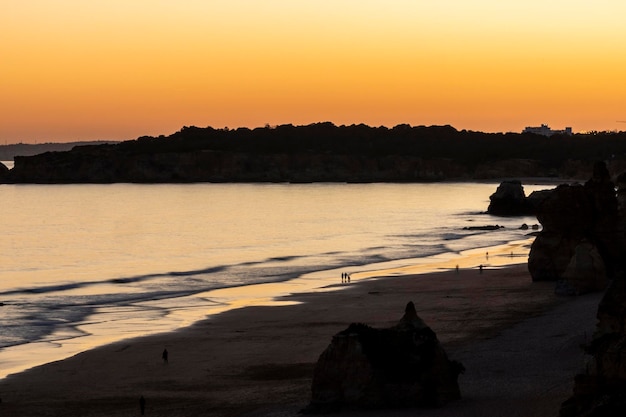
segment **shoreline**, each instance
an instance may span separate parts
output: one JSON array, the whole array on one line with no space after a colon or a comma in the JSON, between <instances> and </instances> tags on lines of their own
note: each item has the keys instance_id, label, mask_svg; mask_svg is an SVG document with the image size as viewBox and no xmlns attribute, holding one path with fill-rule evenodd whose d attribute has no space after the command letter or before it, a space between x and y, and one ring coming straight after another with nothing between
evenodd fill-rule
<instances>
[{"instance_id":1,"label":"shoreline","mask_svg":"<svg viewBox=\"0 0 626 417\"><path fill-rule=\"evenodd\" d=\"M161 315L140 319L134 317L127 311L116 313L114 309L102 310L98 313L88 317L70 330L65 329L49 335L40 341L0 348L1 367L0 372L0 381L10 375L22 372L48 363L66 359L89 350L130 339L177 331L230 310L246 307L261 306L280 306L298 303L282 299L299 293L336 291L346 289L347 283L342 283L338 278L343 272L350 271L352 283L385 277L422 274L455 269L476 269L482 264L486 269L514 265L526 261L533 236L528 239L510 242L495 246L465 250L459 253L449 252L424 257L388 261L349 268L339 268L315 271L284 282L254 284L216 289L187 296L170 299L141 301L135 305L145 308L163 309L167 312L165 317Z\"/></svg>"},{"instance_id":2,"label":"shoreline","mask_svg":"<svg viewBox=\"0 0 626 417\"><path fill-rule=\"evenodd\" d=\"M143 395L147 400L146 415L275 416L294 416L310 401L310 386L314 364L333 336L354 321L377 327L388 327L399 321L407 301L414 301L419 315L435 332L450 358L460 360L468 371L458 379L463 399L438 409L418 411L424 416L503 415L537 416L557 415L559 404L571 394L574 375L585 360L579 345L589 339L594 329L599 293L575 298L554 296L554 283L532 283L525 264L501 267L495 264L507 259L503 248L500 255L489 247L489 259L494 264L481 273L473 267L461 268L458 274L448 265L456 265L457 259L444 259L438 272L415 274L364 276L347 285L334 282L328 287L281 296L277 301L283 305L260 305L235 308L175 331L125 340L92 349L61 361L46 364L0 380L1 413L24 416L51 415L116 416L139 415L138 398ZM470 251L466 265L482 262L486 254L484 248ZM414 416L415 410L384 410L386 416ZM341 413L350 416L382 415L380 411ZM169 352L169 364L162 363L161 352L166 348Z\"/></svg>"}]
</instances>

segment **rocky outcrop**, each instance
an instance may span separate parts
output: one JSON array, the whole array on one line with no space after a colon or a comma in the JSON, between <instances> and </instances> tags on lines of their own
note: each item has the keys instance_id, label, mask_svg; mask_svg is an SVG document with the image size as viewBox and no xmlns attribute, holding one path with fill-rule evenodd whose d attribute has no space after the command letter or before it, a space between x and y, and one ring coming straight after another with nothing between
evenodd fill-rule
<instances>
[{"instance_id":1,"label":"rocky outcrop","mask_svg":"<svg viewBox=\"0 0 626 417\"><path fill-rule=\"evenodd\" d=\"M520 226L519 230L527 230L531 229L535 231L540 229L538 224L534 224L530 226L528 224L524 223Z\"/></svg>"},{"instance_id":2,"label":"rocky outcrop","mask_svg":"<svg viewBox=\"0 0 626 417\"><path fill-rule=\"evenodd\" d=\"M540 190L534 191L526 198L526 204L529 208L532 215L536 215L538 208L542 203L550 194L552 190L548 189L544 190Z\"/></svg>"},{"instance_id":3,"label":"rocky outcrop","mask_svg":"<svg viewBox=\"0 0 626 417\"><path fill-rule=\"evenodd\" d=\"M588 221L592 216L590 205L585 194L584 188L580 185L560 185L554 190L538 209L537 217L543 228L541 232L536 238L532 245L528 263L529 270L534 281L555 281L559 279L569 264L577 245L592 233Z\"/></svg>"},{"instance_id":4,"label":"rocky outcrop","mask_svg":"<svg viewBox=\"0 0 626 417\"><path fill-rule=\"evenodd\" d=\"M450 361L435 334L417 315L414 305L411 301L407 306L403 317L396 326L386 329L375 329L363 324L352 324L345 330L335 335L327 349L321 354L314 371L311 402L304 412L315 413L343 409L370 409L443 405L448 402L460 398L460 392L457 381L458 376L464 369L457 361Z\"/></svg>"},{"instance_id":5,"label":"rocky outcrop","mask_svg":"<svg viewBox=\"0 0 626 417\"><path fill-rule=\"evenodd\" d=\"M592 340L586 347L586 352L591 356L584 371L575 377L572 397L563 403L560 412L561 417L581 417L622 416L626 414L626 245L623 240L626 218L626 175L622 174L617 177L617 208L610 196L611 192L606 181L596 181L605 176L601 167L596 167L595 184L589 184L589 189L599 190L599 195L593 200L593 204L597 204L596 210L605 215L601 222L594 227L603 239L610 239L613 235L614 241L603 258L611 261L611 280L599 305L597 313L597 327ZM617 213L616 228L617 234L609 234L616 211Z\"/></svg>"},{"instance_id":6,"label":"rocky outcrop","mask_svg":"<svg viewBox=\"0 0 626 417\"><path fill-rule=\"evenodd\" d=\"M594 245L587 241L583 240L574 248L574 252L560 279L557 282L555 292L560 295L575 295L602 290L606 287L607 279L606 268L603 259L598 250Z\"/></svg>"},{"instance_id":7,"label":"rocky outcrop","mask_svg":"<svg viewBox=\"0 0 626 417\"><path fill-rule=\"evenodd\" d=\"M606 166L603 162L599 162L594 165L594 173L590 180L585 183L585 190L590 199L594 217L593 229L592 230L595 242L605 262L608 269L608 275L611 278L619 273L616 269L622 269L619 265L623 256L623 249L626 247L623 233L620 231L623 230L619 217L617 194L614 183L611 179L609 172Z\"/></svg>"},{"instance_id":8,"label":"rocky outcrop","mask_svg":"<svg viewBox=\"0 0 626 417\"><path fill-rule=\"evenodd\" d=\"M534 241L529 256L528 265L533 281L557 280L556 293L566 295L581 294L592 291L603 290L608 282L618 271L623 239L618 229L617 198L606 167L602 162L595 165L593 177L583 185L561 185L552 191L537 208L537 217L543 228Z\"/></svg>"},{"instance_id":9,"label":"rocky outcrop","mask_svg":"<svg viewBox=\"0 0 626 417\"><path fill-rule=\"evenodd\" d=\"M0 181L1 181L8 176L9 170L4 164L0 162Z\"/></svg>"},{"instance_id":10,"label":"rocky outcrop","mask_svg":"<svg viewBox=\"0 0 626 417\"><path fill-rule=\"evenodd\" d=\"M517 180L509 180L501 182L495 193L490 196L490 203L487 211L489 214L501 216L513 216L534 215L538 207L543 200L547 198L551 190L545 190L535 191L526 197L521 181Z\"/></svg>"},{"instance_id":11,"label":"rocky outcrop","mask_svg":"<svg viewBox=\"0 0 626 417\"><path fill-rule=\"evenodd\" d=\"M485 225L483 226L471 226L463 227L463 230L478 231L490 231L499 230L503 228L504 228L504 226L496 225Z\"/></svg>"},{"instance_id":12,"label":"rocky outcrop","mask_svg":"<svg viewBox=\"0 0 626 417\"><path fill-rule=\"evenodd\" d=\"M490 195L490 203L488 209L489 214L504 216L513 216L531 214L531 208L527 202L525 193L521 182L517 180L511 180L507 181L503 181L498 187L494 194Z\"/></svg>"}]
</instances>

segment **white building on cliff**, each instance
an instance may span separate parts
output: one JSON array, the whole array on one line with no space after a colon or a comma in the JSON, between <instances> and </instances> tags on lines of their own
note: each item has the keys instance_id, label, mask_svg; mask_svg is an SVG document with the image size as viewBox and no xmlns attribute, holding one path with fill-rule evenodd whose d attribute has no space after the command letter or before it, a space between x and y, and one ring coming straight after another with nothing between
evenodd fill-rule
<instances>
[{"instance_id":1,"label":"white building on cliff","mask_svg":"<svg viewBox=\"0 0 626 417\"><path fill-rule=\"evenodd\" d=\"M526 127L521 133L531 133L545 136L549 137L555 134L572 135L572 127L567 127L563 130L552 130L547 124L543 124L538 127Z\"/></svg>"}]
</instances>

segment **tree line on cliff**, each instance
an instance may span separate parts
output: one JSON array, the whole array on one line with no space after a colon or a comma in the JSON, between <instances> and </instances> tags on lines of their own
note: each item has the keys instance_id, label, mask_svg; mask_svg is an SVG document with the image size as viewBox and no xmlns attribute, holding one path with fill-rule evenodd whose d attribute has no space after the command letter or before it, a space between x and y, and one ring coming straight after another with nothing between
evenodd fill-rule
<instances>
[{"instance_id":1,"label":"tree line on cliff","mask_svg":"<svg viewBox=\"0 0 626 417\"><path fill-rule=\"evenodd\" d=\"M135 141L125 142L122 146L151 151L164 152L207 149L259 153L294 153L321 152L343 154L384 155L412 155L427 158L451 158L469 165L504 159L532 159L544 161L549 165L556 166L566 160L604 160L618 155L626 157L626 132L598 132L587 134L545 136L533 134L503 133L488 133L464 130L460 131L451 126L411 126L403 123L392 128L383 127L371 127L364 124L345 126L336 126L328 121L304 126L284 125L252 129L240 128L235 130L191 127L185 127L168 137L142 137Z\"/></svg>"},{"instance_id":2,"label":"tree line on cliff","mask_svg":"<svg viewBox=\"0 0 626 417\"><path fill-rule=\"evenodd\" d=\"M421 181L455 179L537 176L572 178L588 178L595 161L604 160L621 172L626 163L626 132L603 132L588 134L542 136L533 134L507 133L488 133L455 129L450 126L422 126L398 125L392 128L360 125L339 126L326 122L302 126L284 125L251 129L247 128L229 129L185 127L170 136L148 137L112 144L77 146L66 152L50 152L30 157L16 157L14 171L4 175L3 182L74 182L267 181Z\"/></svg>"}]
</instances>

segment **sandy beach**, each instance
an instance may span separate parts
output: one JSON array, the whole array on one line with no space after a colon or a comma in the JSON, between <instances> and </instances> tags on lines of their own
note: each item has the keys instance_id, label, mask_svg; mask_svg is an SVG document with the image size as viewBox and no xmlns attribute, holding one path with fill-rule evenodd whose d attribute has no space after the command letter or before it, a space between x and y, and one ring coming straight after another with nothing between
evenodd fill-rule
<instances>
[{"instance_id":1,"label":"sandy beach","mask_svg":"<svg viewBox=\"0 0 626 417\"><path fill-rule=\"evenodd\" d=\"M532 283L524 263L515 266L487 268L481 273L475 268L448 269L419 275L387 276L334 286L341 291L316 291L280 297L285 305L243 307L225 312L178 331L124 341L87 351L65 360L47 364L0 380L0 416L140 416L139 398L145 397L147 416L294 416L308 404L314 364L333 336L354 321L386 328L399 320L408 301L413 301L421 318L433 329L451 358L462 362L468 371L458 378L463 398L442 408L419 411L422 416L541 416L558 415L559 406L571 393L574 375L585 364L580 345L592 336L600 294L571 298L555 297L552 283ZM341 415L413 415L415 410L378 410L374 412L348 412ZM163 349L168 351L168 364L162 360Z\"/></svg>"}]
</instances>

